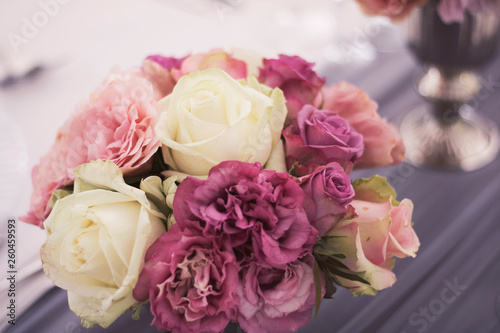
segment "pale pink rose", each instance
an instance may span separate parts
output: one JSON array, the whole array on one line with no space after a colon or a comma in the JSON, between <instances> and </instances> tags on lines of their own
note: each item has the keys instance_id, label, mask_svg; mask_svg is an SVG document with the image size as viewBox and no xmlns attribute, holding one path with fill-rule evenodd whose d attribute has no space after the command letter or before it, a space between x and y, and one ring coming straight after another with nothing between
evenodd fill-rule
<instances>
[{"instance_id":1,"label":"pale pink rose","mask_svg":"<svg viewBox=\"0 0 500 333\"><path fill-rule=\"evenodd\" d=\"M368 259L362 242L371 239L366 236L366 231L363 224L355 221L349 221L338 226L328 234L336 241L329 248L345 255L345 258L339 260L352 271L359 273L360 277L369 283L370 285L336 276L342 286L350 290L353 294L358 295L366 294L370 295L374 295L379 291L391 287L396 281L396 277L392 270L394 262L392 258L390 258L377 265Z\"/></svg>"},{"instance_id":2,"label":"pale pink rose","mask_svg":"<svg viewBox=\"0 0 500 333\"><path fill-rule=\"evenodd\" d=\"M410 14L412 10L419 6L423 5L429 0L356 0L360 5L362 9L367 15L376 16L386 16L395 22L400 21L404 19Z\"/></svg>"},{"instance_id":3,"label":"pale pink rose","mask_svg":"<svg viewBox=\"0 0 500 333\"><path fill-rule=\"evenodd\" d=\"M247 65L244 61L234 58L231 53L229 53L221 49L214 49L206 53L199 53L188 56L183 60L182 64L178 70L174 69L172 71L174 76L177 81L183 76L190 73L211 68L221 69L235 79L246 79L248 72Z\"/></svg>"},{"instance_id":4,"label":"pale pink rose","mask_svg":"<svg viewBox=\"0 0 500 333\"><path fill-rule=\"evenodd\" d=\"M50 151L34 169L33 174L34 193L29 213L20 220L41 226L50 211L48 203L53 191L63 185L71 184L74 178L73 169L82 164L95 160L109 160L115 163L126 176L139 175L148 171L151 167L151 159L161 144L155 135L154 130L160 110L155 101L151 83L138 72L121 73L117 72L110 75L106 81L92 94L87 102L79 106L76 112L67 120L59 131L55 142Z\"/></svg>"},{"instance_id":5,"label":"pale pink rose","mask_svg":"<svg viewBox=\"0 0 500 333\"><path fill-rule=\"evenodd\" d=\"M363 248L366 257L375 265L381 265L392 255L402 258L408 256L415 257L420 243L411 225L411 216L413 208L412 202L405 198L398 206L393 207L390 201L379 203L357 200L353 200L351 204L358 216L353 220L359 224Z\"/></svg>"},{"instance_id":6,"label":"pale pink rose","mask_svg":"<svg viewBox=\"0 0 500 333\"><path fill-rule=\"evenodd\" d=\"M348 121L351 127L357 132L363 136L364 150L363 154L356 163L356 168L379 167L400 163L404 160L404 154L405 150L404 145L395 127L384 119L381 118L377 111L378 105L368 97L368 95L358 88L348 83L342 82L341 83L323 88L323 102L322 109L331 110L341 117ZM317 100L317 104L322 103Z\"/></svg>"},{"instance_id":7,"label":"pale pink rose","mask_svg":"<svg viewBox=\"0 0 500 333\"><path fill-rule=\"evenodd\" d=\"M399 206L392 208L390 212L392 221L387 248L387 252L389 255L393 255L397 257L402 258L409 256L415 257L415 256L420 244L419 240L411 224L411 216L413 209L413 203L407 199L403 199Z\"/></svg>"},{"instance_id":8,"label":"pale pink rose","mask_svg":"<svg viewBox=\"0 0 500 333\"><path fill-rule=\"evenodd\" d=\"M411 217L413 206L411 200L405 199L395 207L390 200L383 202L371 202L360 200L353 200L351 204L356 214L355 218L342 222L329 236L341 237L337 241L338 250L346 255L342 262L353 271L363 272L363 278L370 283L370 286L354 281L342 280L343 285L353 292L361 294L365 293L372 294L379 290L390 287L397 280L391 270L394 263L393 256L403 258L409 256L415 257L420 245L419 240L411 224Z\"/></svg>"}]
</instances>

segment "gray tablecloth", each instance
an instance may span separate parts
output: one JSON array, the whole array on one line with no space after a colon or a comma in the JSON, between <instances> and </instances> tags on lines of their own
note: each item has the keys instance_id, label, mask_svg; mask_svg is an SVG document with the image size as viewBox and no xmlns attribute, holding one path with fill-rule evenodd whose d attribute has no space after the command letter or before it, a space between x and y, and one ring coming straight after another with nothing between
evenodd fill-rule
<instances>
[{"instance_id":1,"label":"gray tablecloth","mask_svg":"<svg viewBox=\"0 0 500 333\"><path fill-rule=\"evenodd\" d=\"M394 269L399 281L391 288L381 292L375 297L365 296L354 298L345 290L339 289L333 300L325 300L322 304L318 317L298 332L304 333L359 332L500 332L500 160L498 157L493 163L482 169L471 173L434 171L415 168L406 164L384 169L354 172L353 177L369 176L377 173L386 176L397 191L399 199L410 198L415 204L414 227L420 237L421 247L416 259L398 260ZM419 67L405 49L396 52L380 54L374 63L363 66L332 66L327 71L328 83L346 80L357 85L366 91L379 103L381 114L392 121L397 121L411 108L423 102L415 90L415 77ZM68 309L66 292L54 287L18 318L16 326L9 328L6 332L76 333L85 332L105 332L99 327L87 330L80 326L79 319ZM483 113L500 125L500 56L481 70L484 86L481 100L474 101ZM129 315L123 315L106 332L158 332L154 326L148 326L152 319L146 308L142 310L141 320L133 321Z\"/></svg>"}]
</instances>

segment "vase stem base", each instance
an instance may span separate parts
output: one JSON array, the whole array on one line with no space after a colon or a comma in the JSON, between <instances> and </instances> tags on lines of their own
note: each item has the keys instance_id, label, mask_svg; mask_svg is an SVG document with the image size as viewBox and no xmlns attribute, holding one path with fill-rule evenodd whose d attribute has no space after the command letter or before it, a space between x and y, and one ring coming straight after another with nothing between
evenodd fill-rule
<instances>
[{"instance_id":1,"label":"vase stem base","mask_svg":"<svg viewBox=\"0 0 500 333\"><path fill-rule=\"evenodd\" d=\"M443 120L437 116L431 105L427 104L418 107L406 115L401 123L401 134L406 147L406 158L409 163L418 167L429 167L438 169L449 170L474 171L487 165L496 158L500 146L499 131L492 121L480 115L471 107L463 104L453 116Z\"/></svg>"}]
</instances>

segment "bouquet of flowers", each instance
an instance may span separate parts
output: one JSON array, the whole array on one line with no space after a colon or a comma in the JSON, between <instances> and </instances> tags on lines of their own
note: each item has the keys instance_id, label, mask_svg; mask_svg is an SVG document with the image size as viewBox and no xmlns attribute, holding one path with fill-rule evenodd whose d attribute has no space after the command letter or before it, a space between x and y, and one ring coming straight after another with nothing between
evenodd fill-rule
<instances>
[{"instance_id":1,"label":"bouquet of flowers","mask_svg":"<svg viewBox=\"0 0 500 333\"><path fill-rule=\"evenodd\" d=\"M428 1L434 1L439 2L437 8L437 12L443 22L448 23L462 22L466 12L477 13L491 13L495 15L500 15L500 1L496 0L357 0L364 12L370 15L377 15L386 16L395 21L400 21L406 18L414 8L425 5Z\"/></svg>"},{"instance_id":2,"label":"bouquet of flowers","mask_svg":"<svg viewBox=\"0 0 500 333\"><path fill-rule=\"evenodd\" d=\"M387 166L401 162L404 157L404 148L395 128L378 115L377 106L364 92L346 82L325 87L325 79L316 75L312 64L296 56L281 55L275 59L264 59L214 50L178 59L159 56L149 56L139 68L124 72L115 70L60 128L54 145L33 170L34 191L30 210L22 220L45 228L48 237L40 252L45 274L58 286L67 290L70 309L80 317L85 328L97 324L105 328L128 310L137 310L148 302L156 325L160 331L187 332L220 332L231 322L237 322L245 332L292 332L307 324L323 298L330 298L338 285L347 288L355 295L373 294L393 285L396 279L392 269L396 257L415 256L420 243L411 223L413 205L409 199L397 201L394 189L380 176L350 181L350 172L355 168Z\"/></svg>"}]
</instances>

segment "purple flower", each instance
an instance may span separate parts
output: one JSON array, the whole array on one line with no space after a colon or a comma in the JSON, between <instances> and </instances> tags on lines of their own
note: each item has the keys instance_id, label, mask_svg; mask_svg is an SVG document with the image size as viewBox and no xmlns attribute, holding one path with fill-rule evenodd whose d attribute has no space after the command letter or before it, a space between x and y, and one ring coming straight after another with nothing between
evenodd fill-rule
<instances>
[{"instance_id":1,"label":"purple flower","mask_svg":"<svg viewBox=\"0 0 500 333\"><path fill-rule=\"evenodd\" d=\"M461 0L442 0L438 6L438 12L443 22L447 23L460 22L463 20L466 8L465 7L465 3Z\"/></svg>"},{"instance_id":2,"label":"purple flower","mask_svg":"<svg viewBox=\"0 0 500 333\"><path fill-rule=\"evenodd\" d=\"M245 266L240 273L241 278L238 288L238 294L240 298L238 321L243 330L248 333L279 333L294 332L309 322L312 314L311 310L315 303L315 287L313 274L314 260L313 255L308 255L303 258L288 264L281 268L274 268L254 261Z\"/></svg>"},{"instance_id":3,"label":"purple flower","mask_svg":"<svg viewBox=\"0 0 500 333\"><path fill-rule=\"evenodd\" d=\"M344 170L338 163L333 162L326 165L315 168L313 172L305 176L298 178L301 187L305 195L305 199L303 205L309 220L314 227L318 230L320 236L325 234L337 223L339 218L348 211L346 206L351 203L355 193L350 181L349 175Z\"/></svg>"},{"instance_id":4,"label":"purple flower","mask_svg":"<svg viewBox=\"0 0 500 333\"><path fill-rule=\"evenodd\" d=\"M498 1L494 0L442 0L439 4L437 10L443 22L448 24L458 22L462 22L466 11L470 11L472 13L491 13L495 15L500 15L500 5Z\"/></svg>"},{"instance_id":5,"label":"purple flower","mask_svg":"<svg viewBox=\"0 0 500 333\"><path fill-rule=\"evenodd\" d=\"M296 182L286 173L278 173L273 170L263 170L259 163L252 164L236 161L225 161L212 168L206 181L188 177L178 187L173 204L174 215L178 225L183 229L198 227L203 229L204 235L208 237L223 234L229 235L231 244L244 259L255 255L257 259L274 266L290 263L306 252L310 253L316 240L317 232L310 224L302 205L304 194Z\"/></svg>"},{"instance_id":6,"label":"purple flower","mask_svg":"<svg viewBox=\"0 0 500 333\"><path fill-rule=\"evenodd\" d=\"M239 267L228 240L223 237L204 237L197 228L182 230L175 224L167 233L162 234L148 250L146 256L146 262L133 293L134 298L139 301L145 301L149 298L151 305L151 311L154 316L154 323L159 330L191 333L200 332L220 332L226 327L230 320L236 318L236 308L239 303L236 291L238 283L238 273Z\"/></svg>"},{"instance_id":7,"label":"purple flower","mask_svg":"<svg viewBox=\"0 0 500 333\"><path fill-rule=\"evenodd\" d=\"M355 131L346 120L331 111L325 110L319 110L311 105L306 105L298 114L297 121L284 130L286 163L289 169L296 163L303 166L308 166L312 164L324 165L330 162L337 162L347 169L353 163L362 155L364 147L363 140L363 136Z\"/></svg>"},{"instance_id":8,"label":"purple flower","mask_svg":"<svg viewBox=\"0 0 500 333\"><path fill-rule=\"evenodd\" d=\"M268 86L273 88L278 87L283 91L287 101L287 106L288 112L285 126L288 126L297 116L297 114L305 104L313 104L321 89L325 83L325 78L320 78L313 69L314 64L308 62L297 56L279 55L279 59L263 59L263 66L260 70L259 77L259 81Z\"/></svg>"}]
</instances>

